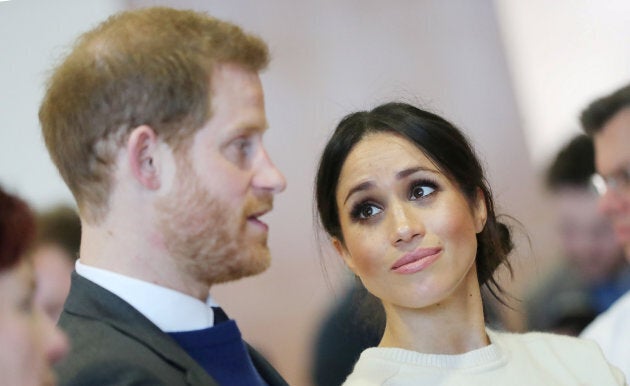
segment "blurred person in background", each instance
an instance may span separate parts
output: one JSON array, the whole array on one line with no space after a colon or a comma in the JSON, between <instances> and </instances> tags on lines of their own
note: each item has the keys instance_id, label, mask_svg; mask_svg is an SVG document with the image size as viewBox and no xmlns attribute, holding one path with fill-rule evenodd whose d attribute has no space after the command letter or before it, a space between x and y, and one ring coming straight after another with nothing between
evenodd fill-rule
<instances>
[{"instance_id":1,"label":"blurred person in background","mask_svg":"<svg viewBox=\"0 0 630 386\"><path fill-rule=\"evenodd\" d=\"M70 279L79 250L81 233L81 226L79 217L74 209L65 205L59 205L37 214L36 220L37 226L35 241L30 253L34 266L36 278L38 284L35 295L35 301L42 305L44 309L53 320L57 321L60 315L70 288Z\"/></svg>"},{"instance_id":2,"label":"blurred person in background","mask_svg":"<svg viewBox=\"0 0 630 386\"><path fill-rule=\"evenodd\" d=\"M33 264L26 252L35 236L35 220L30 209L23 200L6 192L0 186L0 385L15 386L56 385L52 365L66 355L68 347L67 338L34 300L37 284L33 270Z\"/></svg>"},{"instance_id":3,"label":"blurred person in background","mask_svg":"<svg viewBox=\"0 0 630 386\"><path fill-rule=\"evenodd\" d=\"M581 122L585 132L593 138L595 150L595 163L598 174L595 182L601 195L599 205L602 212L610 218L617 240L624 248L626 259L630 260L630 83L606 96L593 101L581 114ZM582 333L582 337L596 341L601 347L608 359L626 374L627 379L630 379L630 292L627 292L605 312L597 317Z\"/></svg>"},{"instance_id":4,"label":"blurred person in background","mask_svg":"<svg viewBox=\"0 0 630 386\"><path fill-rule=\"evenodd\" d=\"M595 172L594 150L592 139L583 134L573 138L560 150L547 170L545 182L551 198L562 254L559 264L531 291L525 302L527 325L528 330L549 331L571 335L577 335L599 314L604 311L630 288L630 265L626 262L621 245L617 242L609 219L598 210L598 194L591 180Z\"/></svg>"},{"instance_id":5,"label":"blurred person in background","mask_svg":"<svg viewBox=\"0 0 630 386\"><path fill-rule=\"evenodd\" d=\"M313 350L313 361L311 369L312 383L317 386L327 386L340 385L352 371L354 365L363 351L368 348L377 346L382 336L385 325L385 314L379 301L365 289L361 281L355 278L349 287L345 288L341 298L335 302L324 316L317 332Z\"/></svg>"}]
</instances>

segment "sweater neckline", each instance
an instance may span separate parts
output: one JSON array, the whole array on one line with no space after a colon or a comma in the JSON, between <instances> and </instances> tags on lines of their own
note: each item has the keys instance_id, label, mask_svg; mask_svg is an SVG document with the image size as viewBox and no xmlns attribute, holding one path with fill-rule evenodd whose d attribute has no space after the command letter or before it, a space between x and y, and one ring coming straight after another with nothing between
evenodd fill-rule
<instances>
[{"instance_id":1,"label":"sweater neckline","mask_svg":"<svg viewBox=\"0 0 630 386\"><path fill-rule=\"evenodd\" d=\"M460 354L448 355L450 354L428 354L400 348L382 347L375 347L366 349L361 355L367 357L418 366L423 366L446 369L458 369L474 367L498 362L504 359L504 354L498 342L496 333L486 330L490 341L489 345Z\"/></svg>"}]
</instances>

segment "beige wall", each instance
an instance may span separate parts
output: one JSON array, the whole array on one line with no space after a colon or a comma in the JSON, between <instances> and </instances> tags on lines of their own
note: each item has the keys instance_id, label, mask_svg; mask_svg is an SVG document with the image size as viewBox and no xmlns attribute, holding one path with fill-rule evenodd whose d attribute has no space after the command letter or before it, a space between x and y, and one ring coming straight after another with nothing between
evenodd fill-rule
<instances>
[{"instance_id":1,"label":"beige wall","mask_svg":"<svg viewBox=\"0 0 630 386\"><path fill-rule=\"evenodd\" d=\"M568 14L558 7L544 8L542 1L481 0L417 1L341 0L303 1L281 0L179 0L165 1L143 0L14 0L0 5L0 182L19 192L39 207L71 197L49 161L40 138L36 115L46 69L76 35L118 9L157 4L199 9L236 22L268 40L275 60L263 77L271 128L266 139L271 155L287 176L290 186L277 200L274 212L267 217L271 226L272 269L261 276L214 288L214 294L237 320L248 340L267 354L293 385L307 385L311 342L323 311L338 295L346 275L334 255L327 258L331 286L324 277L312 223L312 181L318 155L333 126L347 113L393 99L402 99L428 107L458 124L469 134L486 164L500 209L523 221L532 241L532 250L526 246L514 257L519 274L512 287L518 292L530 276L543 268L552 251L545 208L532 163L540 140L549 133L535 130L543 122L548 132L554 132L554 100L546 97L567 83L583 91L580 70L565 71L570 63L557 64L556 57L532 51L531 39L547 43L554 34L553 14ZM573 13L578 19L564 19L562 26L599 33L600 23L589 24L588 14ZM613 48L598 46L599 68L606 70L606 63L629 63L627 54L620 60L610 53ZM534 71L544 64L551 75L565 75L563 83L547 82ZM619 11L608 6L606 16L598 12L597 18L619 20ZM553 2L569 9L574 2ZM538 15L552 15L536 25ZM621 33L614 28L602 32ZM560 111L571 114L565 106Z\"/></svg>"},{"instance_id":2,"label":"beige wall","mask_svg":"<svg viewBox=\"0 0 630 386\"><path fill-rule=\"evenodd\" d=\"M22 195L37 207L49 206L60 201L71 202L71 196L51 162L41 139L37 114L47 72L80 32L86 30L112 13L123 8L125 0L13 0L0 3L0 183Z\"/></svg>"},{"instance_id":3,"label":"beige wall","mask_svg":"<svg viewBox=\"0 0 630 386\"><path fill-rule=\"evenodd\" d=\"M578 120L579 113L590 101L611 91L630 81L630 52L627 47L630 40L630 2L626 0L607 0L603 2L586 0L494 0L505 50L531 158L539 165L547 163L562 142L580 130Z\"/></svg>"}]
</instances>

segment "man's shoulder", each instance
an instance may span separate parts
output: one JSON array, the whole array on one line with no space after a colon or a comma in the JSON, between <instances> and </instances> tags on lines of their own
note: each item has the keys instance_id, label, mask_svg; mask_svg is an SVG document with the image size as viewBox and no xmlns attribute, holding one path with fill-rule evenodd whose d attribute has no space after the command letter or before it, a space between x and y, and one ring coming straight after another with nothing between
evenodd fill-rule
<instances>
[{"instance_id":1,"label":"man's shoulder","mask_svg":"<svg viewBox=\"0 0 630 386\"><path fill-rule=\"evenodd\" d=\"M625 335L630 338L630 331L627 327L630 322L630 290L615 302L608 310L601 314L579 335L583 338L592 339L596 341L602 345L606 343L602 342L608 337L617 341L623 341L619 335Z\"/></svg>"},{"instance_id":2,"label":"man's shoulder","mask_svg":"<svg viewBox=\"0 0 630 386\"><path fill-rule=\"evenodd\" d=\"M58 324L68 335L71 341L71 350L68 356L56 366L61 385L199 385L214 384L211 378L170 337L123 300L104 289L82 278L74 277L71 290Z\"/></svg>"},{"instance_id":3,"label":"man's shoulder","mask_svg":"<svg viewBox=\"0 0 630 386\"><path fill-rule=\"evenodd\" d=\"M89 384L110 385L144 384L149 385L185 385L185 369L175 365L159 354L146 342L139 341L134 337L105 322L76 315L70 314L64 312L58 325L69 334L71 341L71 351L63 361L56 365L56 369L61 385L85 385Z\"/></svg>"},{"instance_id":4,"label":"man's shoulder","mask_svg":"<svg viewBox=\"0 0 630 386\"><path fill-rule=\"evenodd\" d=\"M120 355L129 355L130 351L140 350L147 345L141 343L131 334L107 322L97 319L70 313L64 311L61 316L58 324L61 329L67 333L71 340L71 353L80 351L84 355L103 355L109 352L118 350L125 348L125 352L120 352Z\"/></svg>"}]
</instances>

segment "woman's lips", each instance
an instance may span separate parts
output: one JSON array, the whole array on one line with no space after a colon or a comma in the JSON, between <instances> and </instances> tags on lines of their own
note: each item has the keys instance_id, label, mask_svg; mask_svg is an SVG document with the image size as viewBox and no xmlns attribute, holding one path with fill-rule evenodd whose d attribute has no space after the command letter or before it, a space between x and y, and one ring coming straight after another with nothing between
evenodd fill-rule
<instances>
[{"instance_id":1,"label":"woman's lips","mask_svg":"<svg viewBox=\"0 0 630 386\"><path fill-rule=\"evenodd\" d=\"M432 248L420 248L404 255L392 265L391 270L397 273L406 274L410 274L418 272L426 268L427 267L440 257L440 253L442 249L438 247Z\"/></svg>"}]
</instances>

